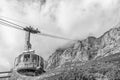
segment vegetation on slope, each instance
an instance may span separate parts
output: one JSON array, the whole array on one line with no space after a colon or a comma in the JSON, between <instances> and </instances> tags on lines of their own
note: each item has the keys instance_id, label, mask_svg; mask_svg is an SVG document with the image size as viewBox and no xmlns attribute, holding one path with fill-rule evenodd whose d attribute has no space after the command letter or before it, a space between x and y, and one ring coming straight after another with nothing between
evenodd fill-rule
<instances>
[{"instance_id":1,"label":"vegetation on slope","mask_svg":"<svg viewBox=\"0 0 120 80\"><path fill-rule=\"evenodd\" d=\"M72 69L68 69L70 70L63 68L66 69L59 74L52 76L41 79L44 80L120 80L120 53L117 53L100 59L99 60L95 60L91 61L88 62L83 65L79 66L73 66L74 68ZM68 68L70 68L69 66Z\"/></svg>"}]
</instances>

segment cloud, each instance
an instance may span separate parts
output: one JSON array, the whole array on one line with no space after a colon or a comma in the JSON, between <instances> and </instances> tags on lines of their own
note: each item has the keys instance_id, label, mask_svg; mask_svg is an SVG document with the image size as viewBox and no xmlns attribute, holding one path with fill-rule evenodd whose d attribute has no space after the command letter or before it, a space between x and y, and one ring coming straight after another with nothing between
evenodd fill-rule
<instances>
[{"instance_id":1,"label":"cloud","mask_svg":"<svg viewBox=\"0 0 120 80\"><path fill-rule=\"evenodd\" d=\"M10 64L9 64L8 60L7 60L4 58L0 58L0 66L2 66L7 69L8 68L10 68Z\"/></svg>"},{"instance_id":2,"label":"cloud","mask_svg":"<svg viewBox=\"0 0 120 80\"><path fill-rule=\"evenodd\" d=\"M0 56L0 71L6 71L4 70L8 71L7 70L9 71L11 67L11 65L9 61L10 60L8 60L4 57L1 55Z\"/></svg>"},{"instance_id":3,"label":"cloud","mask_svg":"<svg viewBox=\"0 0 120 80\"><path fill-rule=\"evenodd\" d=\"M55 15L57 19L56 18L59 27L64 31L62 32L69 34L69 35L72 34L76 34L72 36L75 37L81 37L81 39L84 35L85 37L87 36L91 33L94 34L98 34L100 33L96 33L101 29L105 29L106 32L106 28L110 27L110 25L114 25L117 24L112 22L115 22L119 18L118 14L120 11L116 11L116 8L117 10L119 6L118 5L118 0L106 0L102 1L98 0L60 0L62 1L58 3L60 3ZM108 22L111 21L111 23ZM104 27L105 26L107 27Z\"/></svg>"}]
</instances>

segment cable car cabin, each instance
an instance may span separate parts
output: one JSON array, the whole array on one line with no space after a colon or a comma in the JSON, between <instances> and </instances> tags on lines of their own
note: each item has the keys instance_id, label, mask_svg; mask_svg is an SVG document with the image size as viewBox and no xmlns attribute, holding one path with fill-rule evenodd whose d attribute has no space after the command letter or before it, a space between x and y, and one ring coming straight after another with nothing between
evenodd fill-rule
<instances>
[{"instance_id":1,"label":"cable car cabin","mask_svg":"<svg viewBox=\"0 0 120 80\"><path fill-rule=\"evenodd\" d=\"M41 74L45 72L44 69L44 62L43 58L36 54L33 54L36 52L32 51L27 51L29 52L23 52L23 54L19 55L15 60L15 65L14 63L15 67L15 71L16 69L18 73L29 76L36 76Z\"/></svg>"}]
</instances>

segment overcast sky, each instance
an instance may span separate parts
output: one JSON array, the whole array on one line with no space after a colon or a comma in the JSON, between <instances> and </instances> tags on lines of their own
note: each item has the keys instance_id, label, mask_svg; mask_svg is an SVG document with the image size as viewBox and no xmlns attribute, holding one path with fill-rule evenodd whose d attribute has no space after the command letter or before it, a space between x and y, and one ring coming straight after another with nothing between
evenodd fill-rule
<instances>
[{"instance_id":1,"label":"overcast sky","mask_svg":"<svg viewBox=\"0 0 120 80\"><path fill-rule=\"evenodd\" d=\"M90 35L98 37L102 35L103 33L116 25L120 22L120 0L46 0L44 3L44 0L0 0L0 18L8 17L9 18L17 21L19 22L14 22L25 27L30 25L37 28L42 31L48 33L61 36L68 38L75 39L83 39ZM0 26L0 71L9 70L13 65L15 57L16 57L23 52L24 48L24 38L25 32L14 29L1 25ZM56 39L34 35L31 36L31 41L33 49L36 50L36 53L43 57L46 61L50 55L59 47L65 45L68 41Z\"/></svg>"}]
</instances>

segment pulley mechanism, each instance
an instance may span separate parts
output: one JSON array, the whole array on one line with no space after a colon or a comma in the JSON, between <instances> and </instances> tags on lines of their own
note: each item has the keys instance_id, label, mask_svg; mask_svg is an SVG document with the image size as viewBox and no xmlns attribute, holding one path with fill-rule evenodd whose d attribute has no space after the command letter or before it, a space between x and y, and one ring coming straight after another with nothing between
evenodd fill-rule
<instances>
[{"instance_id":1,"label":"pulley mechanism","mask_svg":"<svg viewBox=\"0 0 120 80\"><path fill-rule=\"evenodd\" d=\"M30 42L30 35L31 33L36 34L41 32L37 29L39 28L34 29L34 28L30 26L25 28L24 29L26 33L25 44L25 51L29 51L30 50L32 46Z\"/></svg>"}]
</instances>

